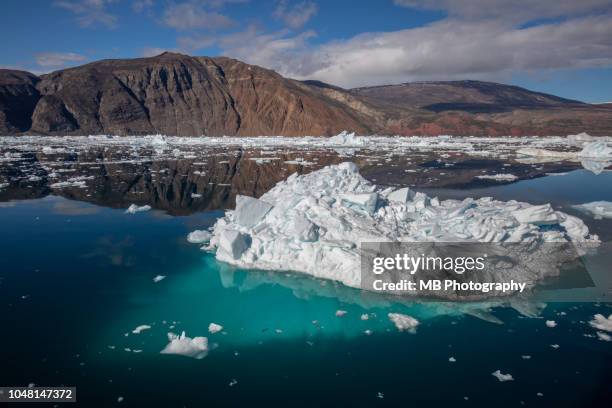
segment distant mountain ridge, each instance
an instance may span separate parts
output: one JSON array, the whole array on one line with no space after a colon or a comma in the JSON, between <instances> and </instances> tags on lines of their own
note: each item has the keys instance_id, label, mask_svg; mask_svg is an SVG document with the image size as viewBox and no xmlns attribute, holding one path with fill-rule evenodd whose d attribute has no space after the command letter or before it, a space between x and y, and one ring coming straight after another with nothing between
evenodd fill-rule
<instances>
[{"instance_id":1,"label":"distant mountain ridge","mask_svg":"<svg viewBox=\"0 0 612 408\"><path fill-rule=\"evenodd\" d=\"M165 53L149 58L104 60L39 76L22 71L0 70L0 135L38 134L43 135L110 134L126 135L161 134L182 136L261 135L304 136L330 136L346 129L362 134L433 135L445 134L491 136L508 135L561 135L586 131L594 135L612 135L612 108L608 105L592 105L508 85L477 81L423 82L357 88L348 90L318 81L301 81L285 78L273 71L225 57L194 57L173 53Z\"/></svg>"}]
</instances>

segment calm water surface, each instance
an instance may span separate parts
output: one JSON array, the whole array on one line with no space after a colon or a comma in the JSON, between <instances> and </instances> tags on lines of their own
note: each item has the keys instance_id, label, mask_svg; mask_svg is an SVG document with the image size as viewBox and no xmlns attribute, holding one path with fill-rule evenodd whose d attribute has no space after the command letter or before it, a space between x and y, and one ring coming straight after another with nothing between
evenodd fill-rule
<instances>
[{"instance_id":1,"label":"calm water surface","mask_svg":"<svg viewBox=\"0 0 612 408\"><path fill-rule=\"evenodd\" d=\"M0 385L75 385L80 406L163 406L167 407L280 405L285 406L422 406L433 402L440 406L606 406L612 403L612 343L598 340L588 323L595 313L612 314L610 303L559 303L522 305L522 310L537 313L538 317L526 317L508 305L396 304L330 283L279 273L248 272L226 267L184 240L188 232L212 225L221 214L221 203L203 205L199 211L183 211L191 205L168 195L159 210L127 216L123 209L130 200L121 192L120 181L68 194L42 188L36 197L0 202L0 257L0 324L2 328ZM612 199L612 173L595 174L578 169L565 175L532 178L500 186L476 183L458 188L431 184L426 191L444 198L491 195L497 198L552 203L556 208L573 213L570 204ZM214 347L206 358L199 360L158 353L167 343L167 333L184 331L190 336L207 336ZM407 181L406 166L369 170L368 177L390 184L420 184L413 178ZM416 334L398 333L385 316L391 311L408 313L422 320ZM612 235L610 220L595 220L580 213L590 229L608 241ZM497 370L511 373L516 381L500 383L490 374ZM225 326L222 333L210 334L206 331L211 321ZM130 332L143 323L153 327L137 335ZM16 190L13 184L11 194L25 194L31 186ZM176 186L174 192L194 188L188 183ZM547 328L544 320L557 320L557 328ZM334 316L338 308L349 312L342 319ZM151 198L149 186L168 185L142 183ZM171 216L169 206L185 216ZM154 284L155 275L167 276Z\"/></svg>"}]
</instances>

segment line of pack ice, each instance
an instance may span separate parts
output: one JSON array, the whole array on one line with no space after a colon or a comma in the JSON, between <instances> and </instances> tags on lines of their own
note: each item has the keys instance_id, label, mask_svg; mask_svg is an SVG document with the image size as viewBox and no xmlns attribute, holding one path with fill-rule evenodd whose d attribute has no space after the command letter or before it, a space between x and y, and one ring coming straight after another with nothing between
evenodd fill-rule
<instances>
[{"instance_id":1,"label":"line of pack ice","mask_svg":"<svg viewBox=\"0 0 612 408\"><path fill-rule=\"evenodd\" d=\"M210 242L203 248L215 251L217 260L248 269L271 270L289 270L340 282L349 287L359 288L361 284L360 255L359 250L361 242L403 241L408 242L450 242L531 243L542 248L541 252L535 251L532 255L535 266L528 271L504 271L498 276L490 276L491 281L504 282L512 279L533 284L559 270L544 264L550 260L542 254L546 249L545 243L560 242L590 245L598 243L598 236L590 234L586 225L578 218L553 209L549 204L537 205L514 201L503 202L488 198L443 201L406 188L395 189L378 187L361 176L355 163L346 162L303 175L293 174L259 198L236 196L236 210L229 210L213 227L210 234L203 232L193 232L188 239L192 242ZM539 269L537 262L543 263Z\"/></svg>"}]
</instances>

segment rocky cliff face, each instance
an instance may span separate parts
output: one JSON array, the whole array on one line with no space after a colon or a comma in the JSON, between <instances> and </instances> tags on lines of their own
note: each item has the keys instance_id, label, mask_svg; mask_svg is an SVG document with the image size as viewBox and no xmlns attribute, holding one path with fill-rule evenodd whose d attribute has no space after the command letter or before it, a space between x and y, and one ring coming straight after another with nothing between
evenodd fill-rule
<instances>
[{"instance_id":1,"label":"rocky cliff face","mask_svg":"<svg viewBox=\"0 0 612 408\"><path fill-rule=\"evenodd\" d=\"M335 104L304 84L284 78L272 71L224 58L191 57L179 54L165 53L156 57L126 60L105 60L70 69L59 71L36 78L36 89L23 78L18 85L24 90L13 92L21 96L31 93L35 100L35 108L31 108L31 126L25 125L2 128L2 133L14 133L26 131L36 134L117 134L122 135L157 134L189 136L250 135L272 134L295 136L311 134L330 135L342 131L345 127L362 132L369 130L354 115L351 110L340 104ZM6 106L17 106L9 100Z\"/></svg>"},{"instance_id":2,"label":"rocky cliff face","mask_svg":"<svg viewBox=\"0 0 612 408\"><path fill-rule=\"evenodd\" d=\"M362 134L436 135L445 134L490 136L509 135L561 135L586 131L595 135L612 135L612 107L605 105L591 105L506 85L473 81L415 83L348 90L315 81L298 81L285 78L273 71L224 57L212 58L165 53L155 57L120 60L104 60L38 77L23 71L0 70L0 135L22 134L59 135L107 134L126 135L159 134L185 136L255 135L277 135L290 136L317 135L326 136L349 130Z\"/></svg>"},{"instance_id":3,"label":"rocky cliff face","mask_svg":"<svg viewBox=\"0 0 612 408\"><path fill-rule=\"evenodd\" d=\"M31 120L32 114L40 96L36 86L39 79L34 75L24 71L8 70L0 70L0 134L9 134L27 131L31 126Z\"/></svg>"}]
</instances>

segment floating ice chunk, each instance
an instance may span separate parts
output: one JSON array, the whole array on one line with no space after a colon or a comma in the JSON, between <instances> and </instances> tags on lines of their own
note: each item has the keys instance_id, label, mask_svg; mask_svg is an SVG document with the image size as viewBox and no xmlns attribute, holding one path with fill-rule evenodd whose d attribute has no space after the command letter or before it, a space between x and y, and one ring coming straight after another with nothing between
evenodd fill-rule
<instances>
[{"instance_id":1,"label":"floating ice chunk","mask_svg":"<svg viewBox=\"0 0 612 408\"><path fill-rule=\"evenodd\" d=\"M449 357L448 361L451 362L456 362L456 359L452 356L450 357Z\"/></svg>"},{"instance_id":2,"label":"floating ice chunk","mask_svg":"<svg viewBox=\"0 0 612 408\"><path fill-rule=\"evenodd\" d=\"M408 331L412 333L416 333L416 328L419 324L418 320L410 316L402 314L396 313L389 313L388 316L389 320L391 320L399 331Z\"/></svg>"},{"instance_id":3,"label":"floating ice chunk","mask_svg":"<svg viewBox=\"0 0 612 408\"><path fill-rule=\"evenodd\" d=\"M606 201L596 201L594 202L586 203L578 205L574 205L573 208L588 214L597 219L606 218L612 218L612 202Z\"/></svg>"},{"instance_id":4,"label":"floating ice chunk","mask_svg":"<svg viewBox=\"0 0 612 408\"><path fill-rule=\"evenodd\" d=\"M406 203L412 200L415 196L415 192L408 188L401 188L399 189L394 191L387 195L387 199L392 201L396 201L402 203Z\"/></svg>"},{"instance_id":5,"label":"floating ice chunk","mask_svg":"<svg viewBox=\"0 0 612 408\"><path fill-rule=\"evenodd\" d=\"M157 275L153 278L153 282L156 283L160 282L161 281L167 277L164 275Z\"/></svg>"},{"instance_id":6,"label":"floating ice chunk","mask_svg":"<svg viewBox=\"0 0 612 408\"><path fill-rule=\"evenodd\" d=\"M228 229L222 232L219 238L219 250L228 255L234 260L239 259L244 252L249 248L249 240L248 236L242 233L235 230Z\"/></svg>"},{"instance_id":7,"label":"floating ice chunk","mask_svg":"<svg viewBox=\"0 0 612 408\"><path fill-rule=\"evenodd\" d=\"M335 312L335 316L337 317L341 317L345 316L348 312L345 310L338 310Z\"/></svg>"},{"instance_id":8,"label":"floating ice chunk","mask_svg":"<svg viewBox=\"0 0 612 408\"><path fill-rule=\"evenodd\" d=\"M235 379L231 379L228 385L230 387L232 387L236 385L237 383L238 385L238 381Z\"/></svg>"},{"instance_id":9,"label":"floating ice chunk","mask_svg":"<svg viewBox=\"0 0 612 408\"><path fill-rule=\"evenodd\" d=\"M477 178L482 179L486 179L498 181L513 181L518 179L518 176L517 176L513 174L506 173L504 174L485 175L481 175L477 176Z\"/></svg>"},{"instance_id":10,"label":"floating ice chunk","mask_svg":"<svg viewBox=\"0 0 612 408\"><path fill-rule=\"evenodd\" d=\"M190 233L189 233L187 237L187 241L191 243L201 244L210 241L212 235L209 231L205 230L196 230Z\"/></svg>"},{"instance_id":11,"label":"floating ice chunk","mask_svg":"<svg viewBox=\"0 0 612 408\"><path fill-rule=\"evenodd\" d=\"M521 358L525 360L527 360L531 359L531 356L529 355L522 355Z\"/></svg>"},{"instance_id":12,"label":"floating ice chunk","mask_svg":"<svg viewBox=\"0 0 612 408\"><path fill-rule=\"evenodd\" d=\"M554 349L556 349L560 348L560 345L558 344L551 344L550 347Z\"/></svg>"},{"instance_id":13,"label":"floating ice chunk","mask_svg":"<svg viewBox=\"0 0 612 408\"><path fill-rule=\"evenodd\" d=\"M560 220L559 216L556 211L553 210L550 204L545 204L543 205L530 206L514 211L513 215L519 222L524 223L540 225L558 224Z\"/></svg>"},{"instance_id":14,"label":"floating ice chunk","mask_svg":"<svg viewBox=\"0 0 612 408\"><path fill-rule=\"evenodd\" d=\"M191 338L186 336L185 332L183 331L180 336L169 331L168 336L169 342L166 346L160 353L163 354L172 354L181 355L193 358L200 359L204 358L208 353L208 339L205 337L197 337Z\"/></svg>"},{"instance_id":15,"label":"floating ice chunk","mask_svg":"<svg viewBox=\"0 0 612 408\"><path fill-rule=\"evenodd\" d=\"M504 374L499 370L497 370L491 374L497 378L500 382L513 381L514 379L512 375L508 373L509 374Z\"/></svg>"},{"instance_id":16,"label":"floating ice chunk","mask_svg":"<svg viewBox=\"0 0 612 408\"><path fill-rule=\"evenodd\" d=\"M130 214L134 214L140 212L145 212L151 210L151 206L147 205L141 206L139 206L135 204L131 204L125 212L125 213Z\"/></svg>"},{"instance_id":17,"label":"floating ice chunk","mask_svg":"<svg viewBox=\"0 0 612 408\"><path fill-rule=\"evenodd\" d=\"M343 131L339 134L334 136L327 139L327 144L337 146L361 146L366 144L366 139L362 137L357 137L354 132L349 134L347 131Z\"/></svg>"},{"instance_id":18,"label":"floating ice chunk","mask_svg":"<svg viewBox=\"0 0 612 408\"><path fill-rule=\"evenodd\" d=\"M567 138L568 143L572 145L582 146L585 142L589 142L593 140L593 137L587 133L583 132L578 134L572 135L568 135Z\"/></svg>"},{"instance_id":19,"label":"floating ice chunk","mask_svg":"<svg viewBox=\"0 0 612 408\"><path fill-rule=\"evenodd\" d=\"M582 150L578 155L583 158L606 159L612 158L612 145L606 141L600 140L602 141L598 141L590 142L585 144Z\"/></svg>"},{"instance_id":20,"label":"floating ice chunk","mask_svg":"<svg viewBox=\"0 0 612 408\"><path fill-rule=\"evenodd\" d=\"M596 333L599 340L606 341L608 342L612 341L612 336L611 336L608 334L603 332L599 332L599 331Z\"/></svg>"},{"instance_id":21,"label":"floating ice chunk","mask_svg":"<svg viewBox=\"0 0 612 408\"><path fill-rule=\"evenodd\" d=\"M138 334L145 330L151 329L151 326L149 325L140 325L133 329L132 332L134 334Z\"/></svg>"},{"instance_id":22,"label":"floating ice chunk","mask_svg":"<svg viewBox=\"0 0 612 408\"><path fill-rule=\"evenodd\" d=\"M547 320L545 323L547 327L552 328L556 327L557 325L557 323L555 321L551 320Z\"/></svg>"},{"instance_id":23,"label":"floating ice chunk","mask_svg":"<svg viewBox=\"0 0 612 408\"><path fill-rule=\"evenodd\" d=\"M234 212L234 220L240 225L244 227L250 227L256 224L272 209L273 206L263 201L252 197L237 195L236 198L236 209Z\"/></svg>"},{"instance_id":24,"label":"floating ice chunk","mask_svg":"<svg viewBox=\"0 0 612 408\"><path fill-rule=\"evenodd\" d=\"M543 251L549 250L542 243L559 242L596 245L599 241L596 236L589 235L588 228L580 219L554 210L549 204L536 206L514 201L503 202L488 198L457 200L443 200L431 199L420 191L405 202L391 200L387 198L392 193L373 184L360 175L355 163L341 163L304 175L293 174L263 195L260 200L250 199L257 203L264 203L264 210L257 213L257 221L239 219L235 211L229 211L213 225L209 248L216 251L216 259L247 269L274 270L289 270L340 282L347 286L361 288L360 247L362 242L400 241L409 242L467 242L505 243L530 242ZM546 258L532 254L533 262L547 262L529 268L529 281L534 282L558 271ZM498 281L525 280L518 270L514 275L501 271L491 277ZM540 275L531 275L535 269ZM552 228L541 228L548 224Z\"/></svg>"},{"instance_id":25,"label":"floating ice chunk","mask_svg":"<svg viewBox=\"0 0 612 408\"><path fill-rule=\"evenodd\" d=\"M612 314L610 315L606 318L604 315L600 314L595 314L593 320L589 322L591 326L599 330L610 332L612 332Z\"/></svg>"},{"instance_id":26,"label":"floating ice chunk","mask_svg":"<svg viewBox=\"0 0 612 408\"><path fill-rule=\"evenodd\" d=\"M208 327L208 331L212 334L219 332L223 330L223 326L220 325L215 323L210 323Z\"/></svg>"},{"instance_id":27,"label":"floating ice chunk","mask_svg":"<svg viewBox=\"0 0 612 408\"><path fill-rule=\"evenodd\" d=\"M202 194L192 193L191 194L191 198L201 198L202 196Z\"/></svg>"},{"instance_id":28,"label":"floating ice chunk","mask_svg":"<svg viewBox=\"0 0 612 408\"><path fill-rule=\"evenodd\" d=\"M360 316L360 320L365 321L365 320L369 320L369 315L367 314L363 314Z\"/></svg>"}]
</instances>

